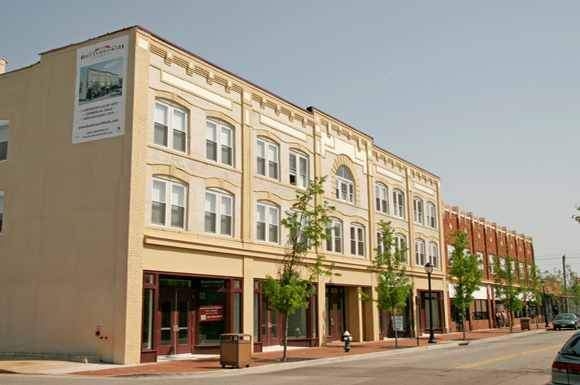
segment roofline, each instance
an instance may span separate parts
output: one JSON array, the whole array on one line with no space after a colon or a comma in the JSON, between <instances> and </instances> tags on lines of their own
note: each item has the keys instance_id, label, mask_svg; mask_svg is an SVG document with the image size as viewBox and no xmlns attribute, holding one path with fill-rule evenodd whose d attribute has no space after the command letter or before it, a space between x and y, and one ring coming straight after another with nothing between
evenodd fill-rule
<instances>
[{"instance_id":1,"label":"roofline","mask_svg":"<svg viewBox=\"0 0 580 385\"><path fill-rule=\"evenodd\" d=\"M416 168L422 171L439 180L441 179L439 175L434 173L433 172L428 170L423 167L416 164L402 157L397 155L386 149L378 145L373 141L373 145L379 150L384 152L402 162L407 163Z\"/></svg>"}]
</instances>

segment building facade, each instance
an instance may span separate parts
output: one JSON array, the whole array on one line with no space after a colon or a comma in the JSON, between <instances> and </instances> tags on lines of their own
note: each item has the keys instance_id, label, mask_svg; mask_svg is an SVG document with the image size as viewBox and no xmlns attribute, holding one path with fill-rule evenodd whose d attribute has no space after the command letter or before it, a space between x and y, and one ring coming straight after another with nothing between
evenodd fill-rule
<instances>
[{"instance_id":1,"label":"building facade","mask_svg":"<svg viewBox=\"0 0 580 385\"><path fill-rule=\"evenodd\" d=\"M320 280L307 308L288 319L290 344L314 346L337 339L348 329L356 341L374 341L390 333L387 319L367 297L375 298L376 275L371 268L380 220L391 221L399 241L408 251L406 265L414 286L404 318L406 334L423 333L428 326L428 302L434 303L434 326L440 333L448 330L445 264L440 256L443 234L439 177L375 145L373 138L315 107L301 108L244 79L210 63L140 27L133 27L43 53L37 64L0 75L0 137L5 145L0 163L0 288L0 301L4 309L0 322L0 353L35 353L120 363L155 361L159 355L215 351L221 332L251 333L256 348L281 343L281 317L269 308L262 292L262 279L276 274L286 249L287 232L280 222L299 190L315 177L326 176L325 199L335 207L329 240L307 257L308 264L315 261L315 252L323 255L336 274ZM428 296L424 263L433 261L433 297ZM100 63L107 54L113 58Z\"/></svg>"},{"instance_id":2,"label":"building facade","mask_svg":"<svg viewBox=\"0 0 580 385\"><path fill-rule=\"evenodd\" d=\"M498 265L505 266L507 256L513 260L516 279L521 286L525 286L529 274L535 262L532 238L488 221L484 218L474 216L472 212L466 212L456 207L445 206L443 219L446 250L446 263L448 264L452 253L455 236L459 231L467 234L469 252L478 257L483 278L481 287L474 294L474 300L466 315L466 326L468 330L486 329L500 327L507 325L507 314L500 298L498 298L494 288L497 284L498 276L495 270ZM448 290L450 308L448 312L451 331L461 331L461 314L453 305L454 288L450 278ZM516 313L516 317L521 315Z\"/></svg>"}]
</instances>

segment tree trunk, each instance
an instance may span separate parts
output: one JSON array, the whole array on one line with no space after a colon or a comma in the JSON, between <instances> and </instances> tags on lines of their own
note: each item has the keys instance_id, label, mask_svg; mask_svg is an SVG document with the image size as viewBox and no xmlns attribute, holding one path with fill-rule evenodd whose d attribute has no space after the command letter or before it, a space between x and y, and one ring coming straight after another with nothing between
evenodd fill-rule
<instances>
[{"instance_id":1,"label":"tree trunk","mask_svg":"<svg viewBox=\"0 0 580 385\"><path fill-rule=\"evenodd\" d=\"M462 322L462 332L463 336L462 338L464 342L466 339L466 334L465 311L465 307L463 304L462 308L462 312L461 316Z\"/></svg>"},{"instance_id":2,"label":"tree trunk","mask_svg":"<svg viewBox=\"0 0 580 385\"><path fill-rule=\"evenodd\" d=\"M395 340L395 348L398 348L398 334L397 329L395 326L395 318L394 312L391 312L391 320L393 328Z\"/></svg>"},{"instance_id":3,"label":"tree trunk","mask_svg":"<svg viewBox=\"0 0 580 385\"><path fill-rule=\"evenodd\" d=\"M287 356L288 336L288 313L284 314L283 335L283 353L282 362L288 361L287 360Z\"/></svg>"},{"instance_id":4,"label":"tree trunk","mask_svg":"<svg viewBox=\"0 0 580 385\"><path fill-rule=\"evenodd\" d=\"M509 310L508 312L509 328L511 334L513 331L513 314L511 310Z\"/></svg>"}]
</instances>

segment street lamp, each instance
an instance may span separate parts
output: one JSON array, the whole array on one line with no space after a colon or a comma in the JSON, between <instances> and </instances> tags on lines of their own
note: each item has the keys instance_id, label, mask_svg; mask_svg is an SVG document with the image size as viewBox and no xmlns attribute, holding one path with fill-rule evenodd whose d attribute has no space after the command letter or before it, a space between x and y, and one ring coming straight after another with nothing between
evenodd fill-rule
<instances>
[{"instance_id":1,"label":"street lamp","mask_svg":"<svg viewBox=\"0 0 580 385\"><path fill-rule=\"evenodd\" d=\"M434 266L429 262L427 262L424 267L428 277L428 285L429 307L429 336L428 343L432 344L436 342L434 335L433 324L433 319L432 298L431 275L433 271Z\"/></svg>"}]
</instances>

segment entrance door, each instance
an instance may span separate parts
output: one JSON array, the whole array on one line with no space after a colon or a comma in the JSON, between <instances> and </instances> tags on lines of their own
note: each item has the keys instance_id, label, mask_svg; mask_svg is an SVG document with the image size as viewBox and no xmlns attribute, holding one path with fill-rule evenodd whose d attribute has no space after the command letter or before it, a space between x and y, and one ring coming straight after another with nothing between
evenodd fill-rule
<instances>
[{"instance_id":1,"label":"entrance door","mask_svg":"<svg viewBox=\"0 0 580 385\"><path fill-rule=\"evenodd\" d=\"M160 323L159 350L158 354L164 355L171 354L188 353L192 352L193 330L194 317L193 312L194 307L193 302L194 298L192 289L187 287L160 287L159 306Z\"/></svg>"},{"instance_id":2,"label":"entrance door","mask_svg":"<svg viewBox=\"0 0 580 385\"><path fill-rule=\"evenodd\" d=\"M429 303L430 301L432 306L433 322L432 326L435 331L441 331L442 329L441 321L440 292L433 292L430 300L428 292L422 292L421 297L421 315L422 327L423 331L428 332L429 330L430 320Z\"/></svg>"},{"instance_id":3,"label":"entrance door","mask_svg":"<svg viewBox=\"0 0 580 385\"><path fill-rule=\"evenodd\" d=\"M282 318L276 310L268 308L268 304L266 300L262 300L262 305L260 321L261 325L261 338L263 345L280 345L282 340L281 336L282 328L281 324Z\"/></svg>"},{"instance_id":4,"label":"entrance door","mask_svg":"<svg viewBox=\"0 0 580 385\"><path fill-rule=\"evenodd\" d=\"M327 340L331 341L336 340L340 340L345 329L345 291L343 287L330 286L326 288L326 334Z\"/></svg>"}]
</instances>

